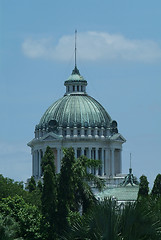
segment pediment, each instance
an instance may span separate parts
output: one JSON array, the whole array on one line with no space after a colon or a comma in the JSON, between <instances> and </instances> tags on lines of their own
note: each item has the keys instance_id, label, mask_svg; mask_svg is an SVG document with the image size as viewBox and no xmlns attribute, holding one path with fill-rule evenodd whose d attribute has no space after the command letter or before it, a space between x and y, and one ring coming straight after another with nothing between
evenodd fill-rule
<instances>
[{"instance_id":1,"label":"pediment","mask_svg":"<svg viewBox=\"0 0 161 240\"><path fill-rule=\"evenodd\" d=\"M110 139L115 141L126 142L126 140L121 134L117 133L118 134L114 134L113 137L112 135Z\"/></svg>"},{"instance_id":2,"label":"pediment","mask_svg":"<svg viewBox=\"0 0 161 240\"><path fill-rule=\"evenodd\" d=\"M58 135L54 133L49 133L45 135L42 137L43 142L44 141L50 141L60 139L59 135Z\"/></svg>"}]
</instances>

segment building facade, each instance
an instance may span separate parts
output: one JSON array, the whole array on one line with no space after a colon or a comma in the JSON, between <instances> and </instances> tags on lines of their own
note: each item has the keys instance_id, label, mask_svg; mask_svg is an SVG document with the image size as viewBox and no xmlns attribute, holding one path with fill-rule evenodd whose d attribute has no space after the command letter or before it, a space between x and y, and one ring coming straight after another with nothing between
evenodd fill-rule
<instances>
[{"instance_id":1,"label":"building facade","mask_svg":"<svg viewBox=\"0 0 161 240\"><path fill-rule=\"evenodd\" d=\"M53 150L55 157L56 172L60 172L61 164L61 160L63 156L63 148L73 147L76 159L82 155L86 156L89 158L101 160L101 167L98 169L89 169L90 172L103 178L106 178L109 183L113 182L118 183L123 180L122 171L122 145L126 140L118 131L117 122L112 120L110 116L100 103L86 93L87 82L80 74L76 65L70 76L64 83L66 90L64 96L52 104L46 111L40 120L39 124L35 128L35 138L27 144L31 147L32 161L32 174L36 179L40 179L42 174L41 171L41 160L46 150L46 146L50 146Z\"/></svg>"}]
</instances>

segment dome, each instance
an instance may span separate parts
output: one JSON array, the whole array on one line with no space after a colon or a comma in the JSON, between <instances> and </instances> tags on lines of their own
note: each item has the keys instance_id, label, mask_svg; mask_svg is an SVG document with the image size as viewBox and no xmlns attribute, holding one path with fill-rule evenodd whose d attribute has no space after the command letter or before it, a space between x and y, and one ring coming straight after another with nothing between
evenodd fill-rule
<instances>
[{"instance_id":1,"label":"dome","mask_svg":"<svg viewBox=\"0 0 161 240\"><path fill-rule=\"evenodd\" d=\"M66 95L51 105L46 111L42 117L39 124L39 127L46 125L52 120L56 120L57 125L60 126L66 127L67 126L71 127L75 126L80 127L82 126L87 127L96 127L94 126L100 127L102 126L106 128L110 126L111 118L102 105L93 98L89 96L86 94L68 94L70 95Z\"/></svg>"}]
</instances>

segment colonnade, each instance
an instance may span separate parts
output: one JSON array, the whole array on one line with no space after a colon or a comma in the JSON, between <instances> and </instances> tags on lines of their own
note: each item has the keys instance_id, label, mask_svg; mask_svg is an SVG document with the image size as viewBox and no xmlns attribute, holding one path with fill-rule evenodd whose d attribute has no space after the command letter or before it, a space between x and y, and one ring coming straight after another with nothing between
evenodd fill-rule
<instances>
[{"instance_id":1,"label":"colonnade","mask_svg":"<svg viewBox=\"0 0 161 240\"><path fill-rule=\"evenodd\" d=\"M88 169L89 173L92 173L99 176L103 176L107 177L114 176L117 174L122 172L121 166L122 167L121 153L121 149L110 148L104 147L106 148L92 147L73 147L75 154L76 159L82 155L89 157L87 158L101 160L101 166L97 169L94 168ZM40 178L42 174L41 169L41 160L46 150L47 149L40 149L32 152L32 175L37 178ZM55 160L56 170L59 174L61 165L61 160L63 157L63 152L61 148L53 148L54 156L55 154Z\"/></svg>"}]
</instances>

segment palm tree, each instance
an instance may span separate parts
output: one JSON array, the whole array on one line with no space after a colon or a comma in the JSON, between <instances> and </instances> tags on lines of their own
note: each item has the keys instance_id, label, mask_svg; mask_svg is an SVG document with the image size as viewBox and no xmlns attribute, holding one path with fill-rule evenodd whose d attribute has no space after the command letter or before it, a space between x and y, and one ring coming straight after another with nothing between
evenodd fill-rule
<instances>
[{"instance_id":1,"label":"palm tree","mask_svg":"<svg viewBox=\"0 0 161 240\"><path fill-rule=\"evenodd\" d=\"M19 231L17 231L19 227L18 225L14 220L14 219L9 216L3 217L1 214L0 216L0 239L3 240L24 240L21 238L17 238L17 232Z\"/></svg>"},{"instance_id":2,"label":"palm tree","mask_svg":"<svg viewBox=\"0 0 161 240\"><path fill-rule=\"evenodd\" d=\"M95 207L91 211L89 214L85 215L82 219L75 222L71 228L70 232L65 236L61 238L64 240L70 240L68 239L77 240L161 240L161 223L153 218L154 213L153 213L141 205L136 203L132 203L126 204L122 207L118 207L115 201L105 199L104 201L97 203Z\"/></svg>"},{"instance_id":3,"label":"palm tree","mask_svg":"<svg viewBox=\"0 0 161 240\"><path fill-rule=\"evenodd\" d=\"M120 231L123 238L123 240L157 240L161 239L160 231L161 229L161 223L158 221L154 219L154 217L155 213L151 211L145 203L139 202L134 202L136 203L131 203L124 205L123 209L121 210L120 227Z\"/></svg>"},{"instance_id":4,"label":"palm tree","mask_svg":"<svg viewBox=\"0 0 161 240\"><path fill-rule=\"evenodd\" d=\"M90 213L86 215L81 219L83 220L79 220L71 227L71 231L64 237L61 239L67 240L71 239L76 240L122 240L120 233L118 232L120 219L120 215L118 214L117 213L118 209L115 202L110 199L108 200L106 199L102 202L97 202L97 203L90 212Z\"/></svg>"},{"instance_id":5,"label":"palm tree","mask_svg":"<svg viewBox=\"0 0 161 240\"><path fill-rule=\"evenodd\" d=\"M73 166L74 170L74 175L75 189L75 196L76 202L78 207L82 206L82 212L85 213L89 210L92 205L96 203L96 199L91 187L92 185L99 190L102 190L104 186L104 181L99 178L93 174L88 171L89 168L97 168L99 167L101 163L100 160L98 160L88 159L87 157L83 156L82 156L76 160Z\"/></svg>"}]
</instances>

